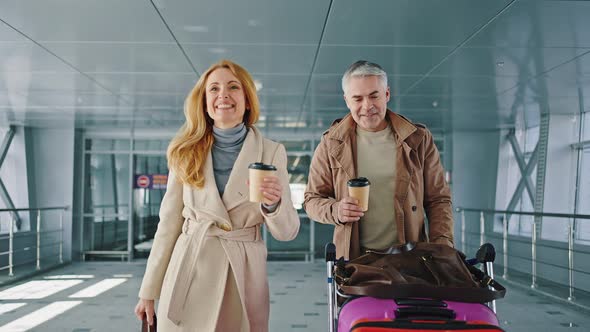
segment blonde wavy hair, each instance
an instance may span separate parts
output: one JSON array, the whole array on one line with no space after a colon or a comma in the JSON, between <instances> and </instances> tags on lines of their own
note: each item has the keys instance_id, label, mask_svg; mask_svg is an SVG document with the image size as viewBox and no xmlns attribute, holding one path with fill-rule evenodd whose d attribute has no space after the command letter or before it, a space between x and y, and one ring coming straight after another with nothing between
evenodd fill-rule
<instances>
[{"instance_id":1,"label":"blonde wavy hair","mask_svg":"<svg viewBox=\"0 0 590 332\"><path fill-rule=\"evenodd\" d=\"M206 82L211 73L217 69L224 68L230 70L243 86L246 108L243 119L244 124L248 127L252 127L258 120L260 111L258 99L254 82L251 76L243 67L229 60L222 60L213 65L202 75L187 97L184 104L184 112L186 120L170 144L167 151L168 167L175 172L178 179L183 183L200 188L204 186L205 179L203 170L206 159L213 143L213 119L207 114L206 93Z\"/></svg>"}]
</instances>

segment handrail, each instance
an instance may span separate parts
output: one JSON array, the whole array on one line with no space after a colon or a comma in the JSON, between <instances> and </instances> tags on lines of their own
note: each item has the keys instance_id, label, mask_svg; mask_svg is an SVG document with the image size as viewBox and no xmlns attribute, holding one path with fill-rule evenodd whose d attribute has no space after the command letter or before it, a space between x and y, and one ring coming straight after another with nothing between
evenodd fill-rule
<instances>
[{"instance_id":1,"label":"handrail","mask_svg":"<svg viewBox=\"0 0 590 332\"><path fill-rule=\"evenodd\" d=\"M53 207L33 208L24 208L4 209L0 209L0 212L7 212L26 211L37 211L39 210L43 211L50 210L66 210L66 212L69 208L69 206L62 206L60 207Z\"/></svg>"},{"instance_id":2,"label":"handrail","mask_svg":"<svg viewBox=\"0 0 590 332\"><path fill-rule=\"evenodd\" d=\"M59 228L55 231L59 231L59 242L56 243L59 245L59 264L63 263L63 248L64 212L68 210L70 206L62 206L58 207L28 208L22 208L0 209L0 212L32 211L36 211L36 227L34 231L36 238L36 246L32 246L36 249L36 270L41 270L41 234L49 231L41 231L42 219L42 211L56 210L60 210L59 215ZM14 277L13 268L18 264L14 264L13 259L14 253L18 251L14 249L15 229L16 218L14 217L15 213L13 213L13 218L10 218L9 222L8 241L9 239L8 252L8 263L9 277ZM19 231L15 236L18 236Z\"/></svg>"},{"instance_id":3,"label":"handrail","mask_svg":"<svg viewBox=\"0 0 590 332\"><path fill-rule=\"evenodd\" d=\"M456 212L466 211L467 212L476 212L493 213L504 214L519 215L523 215L543 217L573 218L576 219L590 219L590 215L582 214L567 214L561 213L539 212L517 211L502 210L486 209L482 209L468 208L456 207Z\"/></svg>"},{"instance_id":4,"label":"handrail","mask_svg":"<svg viewBox=\"0 0 590 332\"><path fill-rule=\"evenodd\" d=\"M590 219L590 215L540 212L515 211L488 209L480 209L457 207L456 212L460 213L461 225L461 241L462 251L465 252L466 227L465 212L477 212L479 215L479 222L480 244L484 243L486 230L485 224L486 220L486 214L502 214L502 224L503 272L503 278L508 279L508 226L511 215L525 215L539 217L552 217L570 219ZM575 304L574 287L574 271L575 273L574 261L575 223L568 221L567 226L567 251L568 255L567 260L569 297L568 295L567 300ZM536 281L537 275L537 246L538 226L537 222L533 222L531 234L531 283L530 287L534 289L539 288Z\"/></svg>"}]
</instances>

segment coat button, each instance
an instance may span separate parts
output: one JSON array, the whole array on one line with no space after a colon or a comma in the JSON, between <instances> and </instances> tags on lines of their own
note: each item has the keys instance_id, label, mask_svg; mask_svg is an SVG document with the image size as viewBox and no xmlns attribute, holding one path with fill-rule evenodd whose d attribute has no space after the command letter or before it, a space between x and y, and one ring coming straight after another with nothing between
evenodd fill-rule
<instances>
[{"instance_id":1,"label":"coat button","mask_svg":"<svg viewBox=\"0 0 590 332\"><path fill-rule=\"evenodd\" d=\"M222 230L227 231L231 231L231 228L229 224L223 223L225 224L222 224L219 226Z\"/></svg>"},{"instance_id":2,"label":"coat button","mask_svg":"<svg viewBox=\"0 0 590 332\"><path fill-rule=\"evenodd\" d=\"M412 211L416 211L417 210L417 206L413 205L415 206L412 206L411 210L412 208Z\"/></svg>"}]
</instances>

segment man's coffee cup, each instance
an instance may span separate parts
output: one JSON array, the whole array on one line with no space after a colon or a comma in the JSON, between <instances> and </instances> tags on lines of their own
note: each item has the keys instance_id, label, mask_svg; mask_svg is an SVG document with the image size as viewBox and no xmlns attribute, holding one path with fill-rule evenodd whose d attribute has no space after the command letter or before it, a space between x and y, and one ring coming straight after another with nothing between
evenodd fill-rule
<instances>
[{"instance_id":1,"label":"man's coffee cup","mask_svg":"<svg viewBox=\"0 0 590 332\"><path fill-rule=\"evenodd\" d=\"M261 184L264 182L264 177L269 176L275 176L277 170L275 166L261 163L253 163L249 165L249 200L252 202L257 202L261 203L264 202L264 197L262 192L260 189Z\"/></svg>"},{"instance_id":2,"label":"man's coffee cup","mask_svg":"<svg viewBox=\"0 0 590 332\"><path fill-rule=\"evenodd\" d=\"M370 183L368 179L363 177L358 177L360 178L351 179L347 182L348 188L349 196L358 200L359 202L359 207L361 207L362 211L367 211L368 209L369 191L370 187Z\"/></svg>"}]
</instances>

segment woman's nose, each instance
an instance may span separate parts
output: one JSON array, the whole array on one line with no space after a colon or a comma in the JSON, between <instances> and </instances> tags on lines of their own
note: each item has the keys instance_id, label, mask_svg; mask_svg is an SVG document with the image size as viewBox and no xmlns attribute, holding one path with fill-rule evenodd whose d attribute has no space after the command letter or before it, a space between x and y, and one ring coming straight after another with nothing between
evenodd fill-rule
<instances>
[{"instance_id":1,"label":"woman's nose","mask_svg":"<svg viewBox=\"0 0 590 332\"><path fill-rule=\"evenodd\" d=\"M229 97L229 96L226 90L224 89L222 89L219 94L218 97L218 98L223 99L225 99Z\"/></svg>"}]
</instances>

